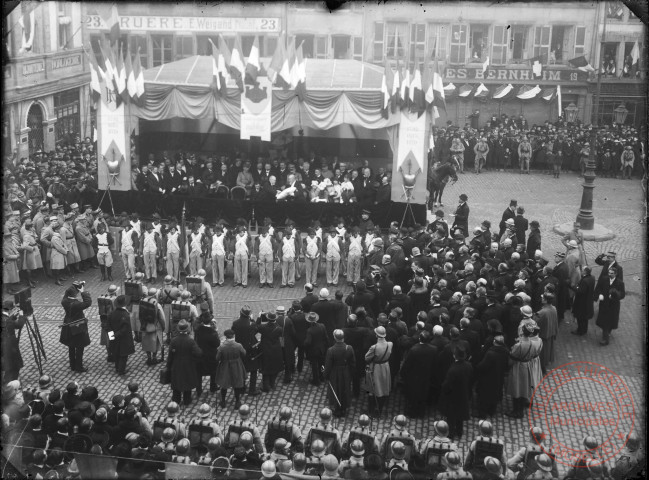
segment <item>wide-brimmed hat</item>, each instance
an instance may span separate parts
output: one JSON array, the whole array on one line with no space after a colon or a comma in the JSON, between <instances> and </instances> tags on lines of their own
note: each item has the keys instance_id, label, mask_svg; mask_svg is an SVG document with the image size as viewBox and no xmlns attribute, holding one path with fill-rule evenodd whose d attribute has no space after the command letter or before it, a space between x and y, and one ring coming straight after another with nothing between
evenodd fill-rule
<instances>
[{"instance_id":1,"label":"wide-brimmed hat","mask_svg":"<svg viewBox=\"0 0 649 480\"><path fill-rule=\"evenodd\" d=\"M374 331L377 337L384 338L386 337L386 331L384 327L383 326L379 326L374 329Z\"/></svg>"},{"instance_id":2,"label":"wide-brimmed hat","mask_svg":"<svg viewBox=\"0 0 649 480\"><path fill-rule=\"evenodd\" d=\"M315 323L318 322L319 318L319 316L317 313L313 312L309 312L306 317L306 320L311 323Z\"/></svg>"}]
</instances>

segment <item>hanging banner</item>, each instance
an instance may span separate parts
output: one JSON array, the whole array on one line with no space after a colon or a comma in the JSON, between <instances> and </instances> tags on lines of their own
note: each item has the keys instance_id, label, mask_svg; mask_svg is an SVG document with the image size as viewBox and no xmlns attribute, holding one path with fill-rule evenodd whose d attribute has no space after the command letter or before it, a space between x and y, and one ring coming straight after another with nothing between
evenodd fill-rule
<instances>
[{"instance_id":1,"label":"hanging banner","mask_svg":"<svg viewBox=\"0 0 649 480\"><path fill-rule=\"evenodd\" d=\"M98 185L100 190L108 189L126 191L131 189L130 134L127 134L126 104L122 103L116 107L106 104L102 95L102 99L98 104L97 116L98 126Z\"/></svg>"},{"instance_id":2,"label":"hanging banner","mask_svg":"<svg viewBox=\"0 0 649 480\"><path fill-rule=\"evenodd\" d=\"M243 140L249 140L251 136L260 137L262 141L271 141L271 134L272 86L268 78L264 76L257 76L257 82L253 85L245 84L241 97L241 117L240 138Z\"/></svg>"},{"instance_id":3,"label":"hanging banner","mask_svg":"<svg viewBox=\"0 0 649 480\"><path fill-rule=\"evenodd\" d=\"M402 110L398 133L397 148L393 160L391 200L395 202L409 202L415 204L426 204L427 162L427 127L430 123L430 111L418 118L416 113L407 113Z\"/></svg>"}]
</instances>

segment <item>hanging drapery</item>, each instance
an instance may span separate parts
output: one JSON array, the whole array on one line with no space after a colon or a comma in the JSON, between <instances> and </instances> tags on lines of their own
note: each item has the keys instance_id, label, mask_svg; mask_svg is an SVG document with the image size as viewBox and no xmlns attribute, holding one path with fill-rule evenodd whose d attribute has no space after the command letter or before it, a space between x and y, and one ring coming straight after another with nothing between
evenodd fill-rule
<instances>
[{"instance_id":1,"label":"hanging drapery","mask_svg":"<svg viewBox=\"0 0 649 480\"><path fill-rule=\"evenodd\" d=\"M553 87L549 88L543 89L540 95L543 101L549 103L554 100L555 97L557 93L557 89L556 87Z\"/></svg>"},{"instance_id":2,"label":"hanging drapery","mask_svg":"<svg viewBox=\"0 0 649 480\"><path fill-rule=\"evenodd\" d=\"M470 95L473 90L469 85L464 85L459 89L458 96L462 98L466 98Z\"/></svg>"},{"instance_id":3,"label":"hanging drapery","mask_svg":"<svg viewBox=\"0 0 649 480\"><path fill-rule=\"evenodd\" d=\"M535 98L541 91L540 87L538 85L534 87L530 87L524 84L519 90L517 97L522 100L527 100Z\"/></svg>"},{"instance_id":4,"label":"hanging drapery","mask_svg":"<svg viewBox=\"0 0 649 480\"><path fill-rule=\"evenodd\" d=\"M493 99L502 100L506 98L514 89L514 88L511 83L506 85L503 85L497 88L494 92L492 96Z\"/></svg>"},{"instance_id":5,"label":"hanging drapery","mask_svg":"<svg viewBox=\"0 0 649 480\"><path fill-rule=\"evenodd\" d=\"M489 91L487 87L482 83L476 87L474 94L475 97L485 97L488 95Z\"/></svg>"}]
</instances>

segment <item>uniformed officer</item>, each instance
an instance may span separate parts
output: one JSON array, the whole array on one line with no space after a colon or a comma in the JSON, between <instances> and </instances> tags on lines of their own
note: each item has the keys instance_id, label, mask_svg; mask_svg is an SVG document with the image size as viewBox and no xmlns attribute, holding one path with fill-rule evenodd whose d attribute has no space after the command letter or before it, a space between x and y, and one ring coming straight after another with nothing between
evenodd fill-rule
<instances>
[{"instance_id":1,"label":"uniformed officer","mask_svg":"<svg viewBox=\"0 0 649 480\"><path fill-rule=\"evenodd\" d=\"M154 446L160 448L164 452L171 454L175 453L175 442L177 434L176 430L171 427L167 427L163 429L158 442ZM155 439L155 426L154 428L154 441Z\"/></svg>"},{"instance_id":2,"label":"uniformed officer","mask_svg":"<svg viewBox=\"0 0 649 480\"><path fill-rule=\"evenodd\" d=\"M406 463L410 461L410 457L416 446L416 439L407 429L408 420L405 415L399 414L394 417L393 422L393 428L385 434L381 443L380 451L386 460L390 458L391 452L389 449L392 442L399 441L403 443L405 447L409 447L405 456Z\"/></svg>"},{"instance_id":3,"label":"uniformed officer","mask_svg":"<svg viewBox=\"0 0 649 480\"><path fill-rule=\"evenodd\" d=\"M278 417L275 417L268 423L267 432L264 439L265 448L269 451L272 449L275 442L278 438L283 438L292 445L294 450L300 452L304 452L304 440L301 432L299 426L294 424L291 419L293 412L291 408L286 406L281 406Z\"/></svg>"},{"instance_id":4,"label":"uniformed officer","mask_svg":"<svg viewBox=\"0 0 649 480\"><path fill-rule=\"evenodd\" d=\"M447 470L441 473L437 476L437 480L459 479L464 480L471 480L472 478L471 474L466 472L461 466L461 458L458 453L453 451L454 452L447 452L444 457L444 464Z\"/></svg>"},{"instance_id":5,"label":"uniformed officer","mask_svg":"<svg viewBox=\"0 0 649 480\"><path fill-rule=\"evenodd\" d=\"M169 323L168 339L174 339L178 334L178 324L181 319L185 319L190 324L190 336L193 336L193 328L198 317L198 313L196 307L190 302L191 294L188 290L182 290L179 299L173 301L171 305L171 319Z\"/></svg>"},{"instance_id":6,"label":"uniformed officer","mask_svg":"<svg viewBox=\"0 0 649 480\"><path fill-rule=\"evenodd\" d=\"M482 420L478 424L480 435L475 438L471 444L466 458L464 463L464 467L466 471L472 474L474 478L479 479L484 478L487 472L484 463L484 459L488 456L498 459L503 469L502 473L505 474L507 469L506 467L507 463L504 454L504 442L500 439L493 436L493 427L490 421Z\"/></svg>"},{"instance_id":7,"label":"uniformed officer","mask_svg":"<svg viewBox=\"0 0 649 480\"><path fill-rule=\"evenodd\" d=\"M368 415L362 414L358 420L358 425L353 427L347 432L343 438L343 456L350 456L350 444L355 440L359 440L363 443L365 452L366 454L375 453L379 453L379 447L380 449L378 438L375 432L371 430L371 420Z\"/></svg>"},{"instance_id":8,"label":"uniformed officer","mask_svg":"<svg viewBox=\"0 0 649 480\"><path fill-rule=\"evenodd\" d=\"M164 332L167 323L164 314L163 308L158 302L158 290L152 287L148 289L147 296L140 301L139 310L139 314L141 329L141 335L142 349L147 355L147 359L146 364L150 366L155 365L159 362L156 354L161 350L164 340Z\"/></svg>"},{"instance_id":9,"label":"uniformed officer","mask_svg":"<svg viewBox=\"0 0 649 480\"><path fill-rule=\"evenodd\" d=\"M166 414L158 417L153 423L153 439L157 441L161 440L164 429L169 428L173 428L176 432L176 439L186 438L186 425L184 419L178 415L179 411L179 404L171 400L166 407Z\"/></svg>"},{"instance_id":10,"label":"uniformed officer","mask_svg":"<svg viewBox=\"0 0 649 480\"><path fill-rule=\"evenodd\" d=\"M206 275L206 271L202 268L198 270L197 275L201 280L201 299L196 302L200 304L202 301L208 302L209 310L213 315L214 311L214 298L212 290L210 284L205 279Z\"/></svg>"},{"instance_id":11,"label":"uniformed officer","mask_svg":"<svg viewBox=\"0 0 649 480\"><path fill-rule=\"evenodd\" d=\"M157 299L163 310L165 321L166 322L164 331L169 332L169 324L171 317L171 305L173 301L178 299L180 295L180 291L174 284L174 279L168 274L164 279L164 286L158 290L158 294Z\"/></svg>"},{"instance_id":12,"label":"uniformed officer","mask_svg":"<svg viewBox=\"0 0 649 480\"><path fill-rule=\"evenodd\" d=\"M344 475L345 471L352 468L363 468L364 466L365 450L363 442L359 439L357 439L352 441L349 447L349 451L351 452L351 456L346 460L341 461L338 472L342 475Z\"/></svg>"},{"instance_id":13,"label":"uniformed officer","mask_svg":"<svg viewBox=\"0 0 649 480\"><path fill-rule=\"evenodd\" d=\"M449 427L446 421L439 420L433 423L433 428L435 432L435 436L431 439L425 439L421 441L419 448L419 452L426 465L426 472L434 475L441 472L446 471L446 467L444 463L444 457L447 452L457 452L457 445L450 440L449 436Z\"/></svg>"},{"instance_id":14,"label":"uniformed officer","mask_svg":"<svg viewBox=\"0 0 649 480\"><path fill-rule=\"evenodd\" d=\"M206 403L202 403L198 409L198 415L191 420L187 426L187 432L191 447L194 452L202 455L207 451L209 442L211 438L215 438L221 439L222 435L221 428L212 416L212 408Z\"/></svg>"},{"instance_id":15,"label":"uniformed officer","mask_svg":"<svg viewBox=\"0 0 649 480\"><path fill-rule=\"evenodd\" d=\"M223 457L227 458L228 456L227 450L224 449L222 439L218 437L213 437L208 440L207 448L207 452L199 457L198 462L197 460L198 465L211 465L216 458Z\"/></svg>"},{"instance_id":16,"label":"uniformed officer","mask_svg":"<svg viewBox=\"0 0 649 480\"><path fill-rule=\"evenodd\" d=\"M323 440L319 439L314 439L309 448L310 454L307 458L305 473L309 475L321 476L324 471L324 467L323 463L327 448Z\"/></svg>"},{"instance_id":17,"label":"uniformed officer","mask_svg":"<svg viewBox=\"0 0 649 480\"><path fill-rule=\"evenodd\" d=\"M408 469L408 463L405 459L406 455L406 448L403 442L397 440L390 443L391 458L387 461L386 465L386 469L389 471L395 468L407 471Z\"/></svg>"},{"instance_id":18,"label":"uniformed officer","mask_svg":"<svg viewBox=\"0 0 649 480\"><path fill-rule=\"evenodd\" d=\"M127 296L129 308L131 313L131 327L134 334L134 338L136 342L141 342L141 326L139 316L139 301L147 294L148 290L143 283L144 275L142 272L136 272L132 281L124 281L124 294Z\"/></svg>"},{"instance_id":19,"label":"uniformed officer","mask_svg":"<svg viewBox=\"0 0 649 480\"><path fill-rule=\"evenodd\" d=\"M265 458L274 462L278 471L287 472L291 469L292 463L290 459L291 451L291 443L284 438L277 438L269 451L271 452Z\"/></svg>"},{"instance_id":20,"label":"uniformed officer","mask_svg":"<svg viewBox=\"0 0 649 480\"><path fill-rule=\"evenodd\" d=\"M341 436L339 430L331 425L332 411L328 408L323 408L319 414L320 420L313 426L309 430L306 437L306 446L311 445L315 439L322 439L326 445L325 454L331 453L339 457L341 454L342 449L341 444Z\"/></svg>"},{"instance_id":21,"label":"uniformed officer","mask_svg":"<svg viewBox=\"0 0 649 480\"><path fill-rule=\"evenodd\" d=\"M115 302L119 290L118 286L111 284L108 288L106 294L98 296L97 300L101 326L100 341L100 345L104 345L106 347L107 357L107 362L111 363L115 362L111 353L110 343L108 337L108 332L110 329L108 319L110 315L115 309Z\"/></svg>"},{"instance_id":22,"label":"uniformed officer","mask_svg":"<svg viewBox=\"0 0 649 480\"><path fill-rule=\"evenodd\" d=\"M240 418L229 424L225 438L225 443L227 447L231 449L235 447L243 433L244 432L250 432L253 438L254 448L257 454L262 454L264 450L262 441L258 427L252 422L249 420L251 409L247 404L242 404L238 411L238 413Z\"/></svg>"},{"instance_id":23,"label":"uniformed officer","mask_svg":"<svg viewBox=\"0 0 649 480\"><path fill-rule=\"evenodd\" d=\"M537 426L530 427L530 440L527 445L518 450L514 456L507 461L508 468L518 473L516 479L522 480L527 478L538 470L538 465L536 461L536 457L543 453L543 446L546 437L542 429ZM551 462L551 473L558 479L558 472L556 464L552 457L548 457Z\"/></svg>"},{"instance_id":24,"label":"uniformed officer","mask_svg":"<svg viewBox=\"0 0 649 480\"><path fill-rule=\"evenodd\" d=\"M179 463L183 464L196 465L196 463L191 461L191 457L189 456L190 450L190 442L187 438L182 438L176 443L175 452L172 456L171 463Z\"/></svg>"},{"instance_id":25,"label":"uniformed officer","mask_svg":"<svg viewBox=\"0 0 649 480\"><path fill-rule=\"evenodd\" d=\"M635 432L633 432L628 436L626 444L615 460L611 475L614 480L621 480L625 478L631 478L632 475L639 471L639 469L643 464L644 456L640 447L640 440Z\"/></svg>"}]
</instances>

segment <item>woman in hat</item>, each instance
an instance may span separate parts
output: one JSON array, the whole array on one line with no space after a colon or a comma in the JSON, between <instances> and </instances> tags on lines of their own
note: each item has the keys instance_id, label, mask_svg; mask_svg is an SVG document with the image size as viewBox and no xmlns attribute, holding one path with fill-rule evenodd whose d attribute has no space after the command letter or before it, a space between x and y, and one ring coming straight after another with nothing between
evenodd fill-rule
<instances>
[{"instance_id":1,"label":"woman in hat","mask_svg":"<svg viewBox=\"0 0 649 480\"><path fill-rule=\"evenodd\" d=\"M365 360L367 365L366 376L366 383L365 387L369 395L369 410L374 412L376 417L380 417L383 408L389 396L391 388L391 375L389 361L394 343L386 341L386 330L382 325L373 330L377 339L377 343L371 346L365 355Z\"/></svg>"},{"instance_id":2,"label":"woman in hat","mask_svg":"<svg viewBox=\"0 0 649 480\"><path fill-rule=\"evenodd\" d=\"M60 230L61 228L59 222L55 220L51 222L52 235L50 239L50 244L51 248L50 253L50 267L56 284L62 286L61 281L66 277L61 277L61 271L65 269L67 264L67 259L68 249L61 235ZM41 236L46 234L45 228Z\"/></svg>"},{"instance_id":3,"label":"woman in hat","mask_svg":"<svg viewBox=\"0 0 649 480\"><path fill-rule=\"evenodd\" d=\"M64 216L64 221L61 227L60 232L61 236L65 243L68 250L67 257L67 264L72 273L81 273L85 271L80 268L79 263L81 259L79 252L72 225L72 221L75 214L69 213Z\"/></svg>"},{"instance_id":4,"label":"woman in hat","mask_svg":"<svg viewBox=\"0 0 649 480\"><path fill-rule=\"evenodd\" d=\"M523 418L525 409L528 405L535 389L542 379L540 355L544 343L538 335L539 328L536 322L531 318L532 312L530 307L524 306L520 309L524 317L519 326L518 330L519 336L516 343L512 347L510 351L510 357L513 361L508 381L507 392L513 399L513 411L506 414L515 418Z\"/></svg>"}]
</instances>

